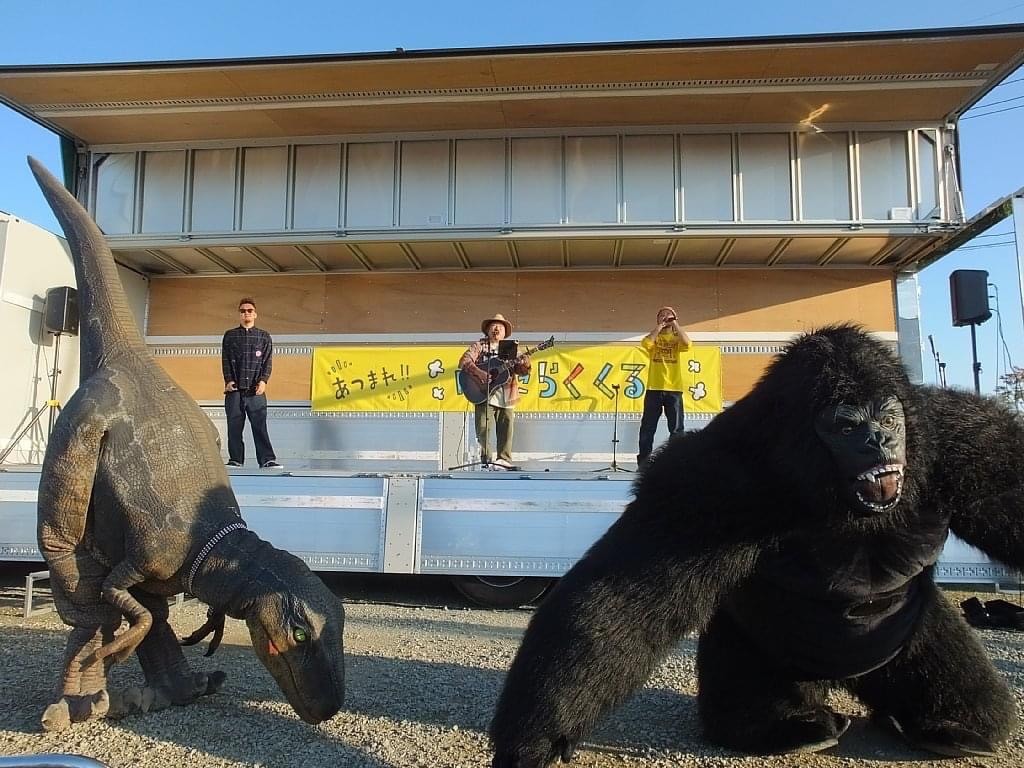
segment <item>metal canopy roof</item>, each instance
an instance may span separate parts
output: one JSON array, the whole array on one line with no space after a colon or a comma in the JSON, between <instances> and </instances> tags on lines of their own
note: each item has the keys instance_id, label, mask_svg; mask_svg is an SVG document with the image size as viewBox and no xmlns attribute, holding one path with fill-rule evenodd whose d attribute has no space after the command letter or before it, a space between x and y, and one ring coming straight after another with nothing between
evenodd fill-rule
<instances>
[{"instance_id":1,"label":"metal canopy roof","mask_svg":"<svg viewBox=\"0 0 1024 768\"><path fill-rule=\"evenodd\" d=\"M774 234L731 236L709 232L682 237L559 237L476 239L342 241L298 243L238 244L142 248L113 244L118 261L143 273L156 276L265 275L283 273L338 272L387 272L546 269L691 268L881 268L889 271L911 264L941 243L947 234L852 233L842 236L824 233L802 236Z\"/></svg>"},{"instance_id":2,"label":"metal canopy roof","mask_svg":"<svg viewBox=\"0 0 1024 768\"><path fill-rule=\"evenodd\" d=\"M1024 25L854 34L413 51L324 56L107 64L0 67L0 100L62 135L88 145L137 144L215 140L250 140L423 131L519 130L612 125L766 125L937 122L953 118L979 99L1024 58Z\"/></svg>"},{"instance_id":3,"label":"metal canopy roof","mask_svg":"<svg viewBox=\"0 0 1024 768\"><path fill-rule=\"evenodd\" d=\"M422 133L542 132L607 126L748 127L930 125L955 120L1024 61L1024 24L984 27L824 35L409 51L242 59L0 67L0 101L76 143L91 148L232 142L265 143L319 137ZM150 275L272 274L286 272L400 271L480 269L651 268L915 268L937 257L958 228L935 231L893 223L844 233L791 224L741 231L727 225L707 231L632 233L551 232L472 239L453 232L436 239L391 233L373 238L225 237L222 242L148 244L110 240L119 261Z\"/></svg>"}]
</instances>

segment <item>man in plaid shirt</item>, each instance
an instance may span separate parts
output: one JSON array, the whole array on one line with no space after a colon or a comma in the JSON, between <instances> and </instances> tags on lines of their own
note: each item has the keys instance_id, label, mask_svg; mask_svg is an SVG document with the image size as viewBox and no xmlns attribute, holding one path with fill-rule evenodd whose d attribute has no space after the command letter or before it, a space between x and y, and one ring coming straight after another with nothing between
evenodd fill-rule
<instances>
[{"instance_id":1,"label":"man in plaid shirt","mask_svg":"<svg viewBox=\"0 0 1024 768\"><path fill-rule=\"evenodd\" d=\"M271 374L273 345L270 333L255 327L257 316L255 301L247 296L239 302L240 325L224 333L222 348L222 367L225 384L225 408L227 419L229 467L241 467L244 463L243 429L247 416L251 425L259 466L263 468L282 468L277 461L267 430L267 405L265 390Z\"/></svg>"}]
</instances>

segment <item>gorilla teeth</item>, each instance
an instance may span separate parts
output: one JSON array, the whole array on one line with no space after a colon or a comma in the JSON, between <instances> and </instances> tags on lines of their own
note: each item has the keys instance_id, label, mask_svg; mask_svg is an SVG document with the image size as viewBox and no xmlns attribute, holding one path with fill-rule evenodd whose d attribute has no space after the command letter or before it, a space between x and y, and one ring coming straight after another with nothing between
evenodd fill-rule
<instances>
[{"instance_id":1,"label":"gorilla teeth","mask_svg":"<svg viewBox=\"0 0 1024 768\"><path fill-rule=\"evenodd\" d=\"M862 473L855 478L858 481L863 481L870 480L877 481L881 475L892 473L898 473L902 482L902 477L904 473L904 469L903 465L895 464L888 464L874 467Z\"/></svg>"},{"instance_id":2,"label":"gorilla teeth","mask_svg":"<svg viewBox=\"0 0 1024 768\"><path fill-rule=\"evenodd\" d=\"M896 506L901 497L905 469L903 465L895 464L888 464L874 467L857 476L856 481L863 482L867 481L878 483L883 475L896 474L896 489L892 498L884 503L875 502L864 497L860 491L856 491L857 500L866 507L876 512L885 512Z\"/></svg>"}]
</instances>

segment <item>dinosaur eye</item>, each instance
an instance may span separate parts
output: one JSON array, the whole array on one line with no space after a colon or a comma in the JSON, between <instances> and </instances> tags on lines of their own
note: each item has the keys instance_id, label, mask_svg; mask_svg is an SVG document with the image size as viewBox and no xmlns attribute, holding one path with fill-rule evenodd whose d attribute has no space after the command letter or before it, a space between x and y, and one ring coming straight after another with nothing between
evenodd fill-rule
<instances>
[{"instance_id":1,"label":"dinosaur eye","mask_svg":"<svg viewBox=\"0 0 1024 768\"><path fill-rule=\"evenodd\" d=\"M897 423L895 416L891 414L887 414L881 418L879 423L883 427L887 429L891 429L895 427Z\"/></svg>"},{"instance_id":2,"label":"dinosaur eye","mask_svg":"<svg viewBox=\"0 0 1024 768\"><path fill-rule=\"evenodd\" d=\"M847 426L842 427L841 432L844 435L850 435L854 430L852 426L847 425Z\"/></svg>"},{"instance_id":3,"label":"dinosaur eye","mask_svg":"<svg viewBox=\"0 0 1024 768\"><path fill-rule=\"evenodd\" d=\"M295 627L292 634L294 640L298 643L303 643L307 642L308 638L308 634L306 630L300 627Z\"/></svg>"}]
</instances>

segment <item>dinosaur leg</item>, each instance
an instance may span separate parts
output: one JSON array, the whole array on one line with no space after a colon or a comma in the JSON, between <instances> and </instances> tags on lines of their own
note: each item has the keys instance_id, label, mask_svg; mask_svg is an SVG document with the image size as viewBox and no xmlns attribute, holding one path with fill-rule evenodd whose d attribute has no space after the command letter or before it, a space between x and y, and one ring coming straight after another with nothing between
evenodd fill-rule
<instances>
[{"instance_id":1,"label":"dinosaur leg","mask_svg":"<svg viewBox=\"0 0 1024 768\"><path fill-rule=\"evenodd\" d=\"M110 716L115 717L141 712L161 710L171 705L183 706L191 703L201 696L215 693L221 686L225 678L224 672L216 671L210 674L192 671L168 622L169 611L165 597L136 592L138 599L152 615L153 625L136 650L146 681L145 687L111 692Z\"/></svg>"},{"instance_id":2,"label":"dinosaur leg","mask_svg":"<svg viewBox=\"0 0 1024 768\"><path fill-rule=\"evenodd\" d=\"M107 709L106 674L111 662L97 658L96 652L112 639L121 621L121 614L116 607L104 601L100 589L110 569L90 554L85 546L94 482L108 420L98 405L119 395L103 381L90 380L83 383L64 409L50 437L38 493L38 545L49 567L51 587L56 608L63 622L72 627L64 656L61 680L55 699L43 713L42 724L46 730L61 730L74 722L102 715Z\"/></svg>"},{"instance_id":3,"label":"dinosaur leg","mask_svg":"<svg viewBox=\"0 0 1024 768\"><path fill-rule=\"evenodd\" d=\"M80 552L70 552L63 555L48 557L54 601L61 619L71 627L63 659L61 679L54 700L44 711L41 721L43 729L53 731L62 730L74 723L102 716L108 711L109 699L106 688L107 673L112 661L94 661L94 653L105 643L111 641L122 617L115 608L103 602L100 596L100 586L106 573L105 568L88 555Z\"/></svg>"},{"instance_id":4,"label":"dinosaur leg","mask_svg":"<svg viewBox=\"0 0 1024 768\"><path fill-rule=\"evenodd\" d=\"M91 659L97 661L109 658L116 664L129 656L141 643L152 626L153 618L149 610L129 591L131 587L146 580L146 576L142 575L129 561L121 561L110 573L103 582L102 595L104 600L117 608L128 621L130 627L95 651Z\"/></svg>"}]
</instances>

